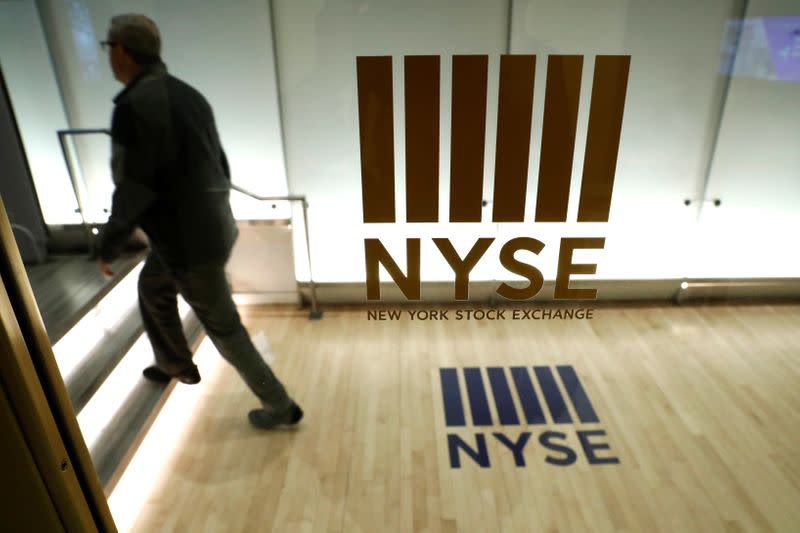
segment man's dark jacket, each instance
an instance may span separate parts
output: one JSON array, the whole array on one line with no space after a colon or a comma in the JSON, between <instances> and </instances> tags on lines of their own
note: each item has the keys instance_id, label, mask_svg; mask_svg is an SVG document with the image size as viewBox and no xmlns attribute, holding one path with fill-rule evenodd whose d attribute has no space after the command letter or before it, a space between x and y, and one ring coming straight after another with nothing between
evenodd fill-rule
<instances>
[{"instance_id":1,"label":"man's dark jacket","mask_svg":"<svg viewBox=\"0 0 800 533\"><path fill-rule=\"evenodd\" d=\"M221 145L210 105L197 90L167 73L166 66L159 62L147 67L116 96L111 128L112 146L112 174L115 186L109 220L100 233L96 248L98 255L107 262L118 257L133 229L139 225L148 236L152 247L170 268L183 269L196 265L225 263L238 233L229 203L230 173Z\"/></svg>"}]
</instances>

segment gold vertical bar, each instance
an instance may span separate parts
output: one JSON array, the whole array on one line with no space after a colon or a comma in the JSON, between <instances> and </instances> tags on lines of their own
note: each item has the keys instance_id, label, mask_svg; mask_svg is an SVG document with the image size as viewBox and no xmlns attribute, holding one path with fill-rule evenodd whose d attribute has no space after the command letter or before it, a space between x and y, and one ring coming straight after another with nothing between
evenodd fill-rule
<instances>
[{"instance_id":1,"label":"gold vertical bar","mask_svg":"<svg viewBox=\"0 0 800 533\"><path fill-rule=\"evenodd\" d=\"M379 57L357 57L357 74L362 188L363 219L365 223L395 222L393 114L392 69L392 56Z\"/></svg>"},{"instance_id":2,"label":"gold vertical bar","mask_svg":"<svg viewBox=\"0 0 800 533\"><path fill-rule=\"evenodd\" d=\"M503 55L501 58L494 191L493 204L493 222L523 222L526 202L527 180L531 127L535 70L535 55Z\"/></svg>"},{"instance_id":3,"label":"gold vertical bar","mask_svg":"<svg viewBox=\"0 0 800 533\"><path fill-rule=\"evenodd\" d=\"M411 222L438 222L439 177L440 79L440 56L406 56L404 59L405 99L406 203L406 221Z\"/></svg>"},{"instance_id":4,"label":"gold vertical bar","mask_svg":"<svg viewBox=\"0 0 800 533\"><path fill-rule=\"evenodd\" d=\"M548 59L546 90L536 212L535 222L566 222L567 214L575 139L583 59L583 56L571 56L551 55Z\"/></svg>"},{"instance_id":5,"label":"gold vertical bar","mask_svg":"<svg viewBox=\"0 0 800 533\"><path fill-rule=\"evenodd\" d=\"M450 222L480 222L482 209L483 169L484 161L487 87L488 55L458 55L453 57L451 143Z\"/></svg>"},{"instance_id":6,"label":"gold vertical bar","mask_svg":"<svg viewBox=\"0 0 800 533\"><path fill-rule=\"evenodd\" d=\"M596 56L589 120L578 215L578 222L608 222L618 154L631 56Z\"/></svg>"}]
</instances>

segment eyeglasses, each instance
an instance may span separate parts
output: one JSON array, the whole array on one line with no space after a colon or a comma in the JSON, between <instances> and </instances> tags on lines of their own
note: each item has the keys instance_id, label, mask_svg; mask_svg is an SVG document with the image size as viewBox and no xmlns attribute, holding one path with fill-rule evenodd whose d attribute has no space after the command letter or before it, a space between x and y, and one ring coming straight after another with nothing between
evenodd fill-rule
<instances>
[{"instance_id":1,"label":"eyeglasses","mask_svg":"<svg viewBox=\"0 0 800 533\"><path fill-rule=\"evenodd\" d=\"M101 47L104 51L108 51L109 50L118 44L117 42L104 40L106 41L100 41L100 43L99 43Z\"/></svg>"}]
</instances>

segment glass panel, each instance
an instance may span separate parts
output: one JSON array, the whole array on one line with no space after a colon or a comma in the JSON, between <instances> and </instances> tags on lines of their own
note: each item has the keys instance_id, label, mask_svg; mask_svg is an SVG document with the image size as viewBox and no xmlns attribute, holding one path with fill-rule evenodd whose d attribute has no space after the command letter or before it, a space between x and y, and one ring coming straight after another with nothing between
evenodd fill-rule
<instances>
[{"instance_id":1,"label":"glass panel","mask_svg":"<svg viewBox=\"0 0 800 533\"><path fill-rule=\"evenodd\" d=\"M351 0L137 1L77 0L69 2L0 2L0 29L0 55L46 221L68 223L74 207L56 139L56 129L108 127L116 84L98 44L116 12L143 11L160 26L169 72L194 86L210 101L237 185L263 196L295 195L291 201L259 200L237 191L231 198L241 229L239 256L227 263L230 281L245 280L252 289L238 292L236 302L285 304L240 308L255 351L231 316L245 351L270 364L308 414L299 430L256 435L243 408L264 401L247 387L267 382L219 357L219 324L206 316L209 338L199 345L200 323L180 304L203 380L190 387L154 384L139 376L153 356L137 306L139 257L125 266L125 276L54 348L68 387L83 379L74 407L122 530L186 529L491 530L559 529L590 530L789 530L797 521L797 372L800 254L789 238L800 223L800 11L795 0L521 0L507 1ZM91 198L91 220L102 220L111 197L106 139L79 139L75 159ZM44 293L75 302L79 289L55 282L50 270L29 271ZM307 299L317 287L325 318L284 305ZM82 254L68 264L79 281L93 267ZM181 268L171 264L163 279L180 282ZM17 40L26 42L24 55L9 52ZM566 502L582 502L571 513L557 511ZM221 298L194 311L224 308Z\"/></svg>"},{"instance_id":2,"label":"glass panel","mask_svg":"<svg viewBox=\"0 0 800 533\"><path fill-rule=\"evenodd\" d=\"M56 130L67 128L67 119L61 98L56 74L53 70L45 32L35 2L1 2L0 7L0 60L19 131L25 150L45 222L49 224L59 224L80 223L80 217L76 210L78 206L58 142Z\"/></svg>"},{"instance_id":3,"label":"glass panel","mask_svg":"<svg viewBox=\"0 0 800 533\"><path fill-rule=\"evenodd\" d=\"M715 148L694 243L696 247L687 260L691 266L690 276L702 278L796 277L800 271L798 249L788 243L789 231L800 223L797 201L800 197L800 181L798 177L800 132L796 126L800 120L800 17L784 15L791 12L791 2L750 2L744 19L730 20L724 51L735 50L734 60L723 54L723 64L729 77L724 109L717 134Z\"/></svg>"}]
</instances>

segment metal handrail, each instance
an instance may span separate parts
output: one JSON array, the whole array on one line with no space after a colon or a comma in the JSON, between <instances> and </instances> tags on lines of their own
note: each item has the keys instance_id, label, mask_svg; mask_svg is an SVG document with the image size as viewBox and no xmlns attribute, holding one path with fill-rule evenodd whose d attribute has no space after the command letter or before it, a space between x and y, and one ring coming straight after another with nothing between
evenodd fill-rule
<instances>
[{"instance_id":1,"label":"metal handrail","mask_svg":"<svg viewBox=\"0 0 800 533\"><path fill-rule=\"evenodd\" d=\"M85 208L81 185L86 185L79 182L79 176L75 171L66 143L67 136L98 134L111 135L110 130L97 128L89 129L70 129L58 130L57 134L78 205L78 211L81 217L83 226L86 232L90 245L93 239L93 234L85 216ZM314 320L319 319L323 316L318 306L316 291L316 285L313 279L307 209L308 203L305 195L269 196L259 195L232 183L230 188L255 199L261 201L297 201L302 203L309 275L309 281L311 292L311 310L308 318Z\"/></svg>"},{"instance_id":2,"label":"metal handrail","mask_svg":"<svg viewBox=\"0 0 800 533\"><path fill-rule=\"evenodd\" d=\"M313 279L308 222L308 203L305 195L270 196L262 196L232 183L231 189L239 192L259 201L296 201L301 202L303 210L303 214L308 267L309 273L309 282L311 294L311 310L308 318L313 320L320 319L322 314L318 307L316 292L316 286Z\"/></svg>"},{"instance_id":3,"label":"metal handrail","mask_svg":"<svg viewBox=\"0 0 800 533\"><path fill-rule=\"evenodd\" d=\"M302 195L274 196L263 196L255 193L235 184L231 183L231 189L242 193L250 197L260 201L299 201L306 202L306 197Z\"/></svg>"},{"instance_id":4,"label":"metal handrail","mask_svg":"<svg viewBox=\"0 0 800 533\"><path fill-rule=\"evenodd\" d=\"M59 135L70 135L93 134L105 134L110 135L110 130L101 128L97 128L93 129L71 129L57 130Z\"/></svg>"},{"instance_id":5,"label":"metal handrail","mask_svg":"<svg viewBox=\"0 0 800 533\"><path fill-rule=\"evenodd\" d=\"M93 240L93 235L89 224L86 219L85 210L85 200L83 196L81 184L85 189L85 184L78 182L78 175L74 168L72 158L70 157L66 142L67 136L72 136L94 134L105 134L110 136L111 132L107 129L96 129L71 129L57 130L57 134L67 169L78 205L78 210L90 247Z\"/></svg>"}]
</instances>

